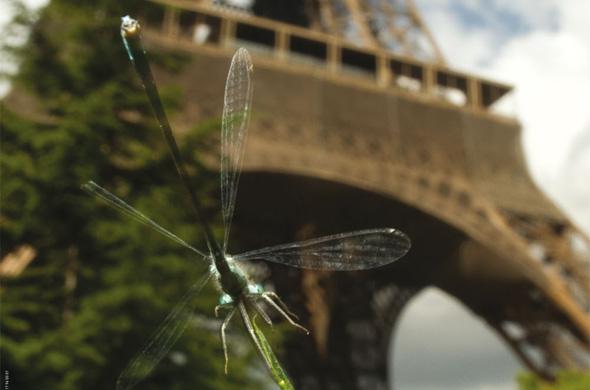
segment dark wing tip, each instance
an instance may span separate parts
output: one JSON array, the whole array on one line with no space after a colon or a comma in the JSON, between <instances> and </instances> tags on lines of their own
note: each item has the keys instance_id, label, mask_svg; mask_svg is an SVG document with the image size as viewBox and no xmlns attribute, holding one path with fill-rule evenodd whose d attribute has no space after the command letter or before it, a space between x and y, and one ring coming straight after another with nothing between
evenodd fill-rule
<instances>
[{"instance_id":1,"label":"dark wing tip","mask_svg":"<svg viewBox=\"0 0 590 390\"><path fill-rule=\"evenodd\" d=\"M411 238L400 230L392 228L387 228L386 233L394 237L397 244L398 244L397 248L398 250L397 255L395 259L396 260L402 257L409 252L412 246Z\"/></svg>"},{"instance_id":2,"label":"dark wing tip","mask_svg":"<svg viewBox=\"0 0 590 390\"><path fill-rule=\"evenodd\" d=\"M253 68L251 56L247 49L241 47L236 50L236 51L232 59L232 65L239 62L248 64L247 69L249 73L253 73Z\"/></svg>"}]
</instances>

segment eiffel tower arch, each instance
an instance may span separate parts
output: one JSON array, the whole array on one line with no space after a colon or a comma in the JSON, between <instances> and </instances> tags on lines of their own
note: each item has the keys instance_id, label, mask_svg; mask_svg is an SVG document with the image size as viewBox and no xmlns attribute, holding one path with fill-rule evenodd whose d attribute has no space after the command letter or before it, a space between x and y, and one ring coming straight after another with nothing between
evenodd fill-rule
<instances>
[{"instance_id":1,"label":"eiffel tower arch","mask_svg":"<svg viewBox=\"0 0 590 390\"><path fill-rule=\"evenodd\" d=\"M413 249L403 260L374 271L351 273L319 273L271 266L273 284L314 335L291 337L285 347L283 358L299 389L387 388L389 340L405 304L424 287L436 286L455 297L497 332L499 341L507 344L527 368L549 379L560 369L588 367L590 351L590 256L575 244L590 241L534 184L527 171L520 142L521 124L497 111L513 87L449 68L412 1L311 0L299 2L257 2L245 8L228 1L157 0L150 2L142 18L148 42L155 50L189 53L192 62L177 74L158 73L159 81L183 85L187 103L175 121L180 131L203 119L220 115L223 82L228 60L236 47L243 46L251 50L256 68L253 112L236 214L237 232L245 243L262 246L322 234L378 226L399 227L412 237Z\"/></svg>"}]
</instances>

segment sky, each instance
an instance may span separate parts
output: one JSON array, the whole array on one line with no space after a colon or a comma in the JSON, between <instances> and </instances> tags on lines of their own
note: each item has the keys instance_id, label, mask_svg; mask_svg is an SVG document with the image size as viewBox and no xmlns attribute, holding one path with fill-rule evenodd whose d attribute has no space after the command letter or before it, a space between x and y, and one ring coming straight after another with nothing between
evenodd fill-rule
<instances>
[{"instance_id":1,"label":"sky","mask_svg":"<svg viewBox=\"0 0 590 390\"><path fill-rule=\"evenodd\" d=\"M415 0L451 67L512 84L516 87L511 109L522 125L522 140L528 167L535 181L577 224L590 234L590 59L590 0ZM405 310L395 336L394 367L396 389L409 390L448 389L499 390L515 388L515 375L521 368L508 350L482 322L468 313L456 300L435 289L428 289L413 300ZM0 2L0 26L9 18L5 3ZM28 0L27 4L42 5L46 0ZM8 86L0 84L0 97ZM0 66L7 67L0 58Z\"/></svg>"}]
</instances>

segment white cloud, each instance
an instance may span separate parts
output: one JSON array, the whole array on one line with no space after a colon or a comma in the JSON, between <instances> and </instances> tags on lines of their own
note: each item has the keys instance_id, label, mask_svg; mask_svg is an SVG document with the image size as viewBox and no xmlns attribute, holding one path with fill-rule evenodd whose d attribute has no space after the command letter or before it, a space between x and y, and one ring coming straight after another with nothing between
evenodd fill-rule
<instances>
[{"instance_id":1,"label":"white cloud","mask_svg":"<svg viewBox=\"0 0 590 390\"><path fill-rule=\"evenodd\" d=\"M590 28L589 24L590 16L590 2L583 0L565 0L558 3L561 16L561 25L563 29L579 37L583 38L586 43L587 48L590 48L590 39L588 35Z\"/></svg>"},{"instance_id":2,"label":"white cloud","mask_svg":"<svg viewBox=\"0 0 590 390\"><path fill-rule=\"evenodd\" d=\"M12 44L26 38L28 31L18 31L17 36L8 33L7 28L8 24L12 20L15 10L12 3L6 2L0 2L0 73L11 74L17 71L17 65L12 62L11 58L7 54L2 52L1 47L10 41L11 45ZM32 10L36 10L46 5L49 0L24 0L23 2L26 7ZM3 77L0 77L0 99L4 97L10 90L10 84L8 80Z\"/></svg>"},{"instance_id":3,"label":"white cloud","mask_svg":"<svg viewBox=\"0 0 590 390\"><path fill-rule=\"evenodd\" d=\"M490 48L497 45L495 37L491 31L480 29L471 29L467 30L462 24L459 16L448 12L445 8L432 8L432 12L428 14L428 22L435 37L444 36L444 39L436 39L439 45L448 62L456 66L461 69L468 69L482 59L487 57L490 53Z\"/></svg>"},{"instance_id":4,"label":"white cloud","mask_svg":"<svg viewBox=\"0 0 590 390\"><path fill-rule=\"evenodd\" d=\"M524 134L525 150L539 177L554 177L559 166L556 162L563 161L573 138L590 118L589 113L580 103L590 97L590 78L585 75L590 67L590 59L577 38L567 34L556 34L544 32L537 32L512 41L502 50L501 54L492 66L494 73L500 74L517 85L517 95L521 119L525 130Z\"/></svg>"},{"instance_id":5,"label":"white cloud","mask_svg":"<svg viewBox=\"0 0 590 390\"><path fill-rule=\"evenodd\" d=\"M242 8L248 8L252 6L253 2L253 0L227 0L227 4L228 3L231 5Z\"/></svg>"},{"instance_id":6,"label":"white cloud","mask_svg":"<svg viewBox=\"0 0 590 390\"><path fill-rule=\"evenodd\" d=\"M511 40L502 48L496 60L491 63L489 68L494 74L503 75L516 84L520 118L524 127L523 142L528 163L534 177L547 192L586 232L590 232L590 166L588 159L571 159L570 155L576 146L581 155L590 153L590 143L581 151L575 140L581 133L590 131L590 111L588 103L590 99L590 2L583 6L574 1L567 1L556 4L559 14L558 22L559 28L555 30L537 30ZM580 15L585 15L586 24L580 23Z\"/></svg>"}]
</instances>

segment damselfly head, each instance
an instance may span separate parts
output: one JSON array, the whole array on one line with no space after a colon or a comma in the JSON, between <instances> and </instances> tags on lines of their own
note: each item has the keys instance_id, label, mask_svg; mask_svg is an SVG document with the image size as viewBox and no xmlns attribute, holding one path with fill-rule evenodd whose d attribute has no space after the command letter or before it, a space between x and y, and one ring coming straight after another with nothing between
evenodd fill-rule
<instances>
[{"instance_id":1,"label":"damselfly head","mask_svg":"<svg viewBox=\"0 0 590 390\"><path fill-rule=\"evenodd\" d=\"M138 20L132 18L128 15L127 15L123 17L122 16L121 33L124 38L133 36L140 33L141 27L138 21Z\"/></svg>"}]
</instances>

